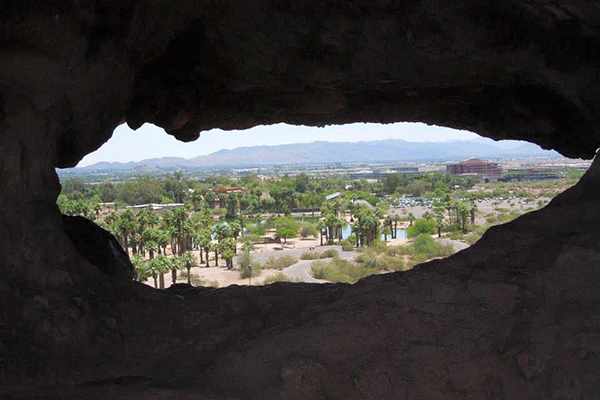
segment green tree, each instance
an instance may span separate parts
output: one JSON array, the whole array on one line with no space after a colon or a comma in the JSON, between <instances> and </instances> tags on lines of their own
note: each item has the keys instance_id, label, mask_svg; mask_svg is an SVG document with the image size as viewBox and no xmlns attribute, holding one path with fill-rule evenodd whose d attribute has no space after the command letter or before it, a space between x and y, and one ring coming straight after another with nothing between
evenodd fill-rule
<instances>
[{"instance_id":1,"label":"green tree","mask_svg":"<svg viewBox=\"0 0 600 400\"><path fill-rule=\"evenodd\" d=\"M410 238L416 237L423 234L428 235L434 234L436 231L436 222L430 220L420 219L416 219L412 226L407 227L407 237Z\"/></svg>"},{"instance_id":2,"label":"green tree","mask_svg":"<svg viewBox=\"0 0 600 400\"><path fill-rule=\"evenodd\" d=\"M143 282L146 278L147 270L146 265L147 263L138 253L131 258L131 261L135 269L136 273L136 280L139 282ZM156 283L155 281L155 285L156 287Z\"/></svg>"},{"instance_id":3,"label":"green tree","mask_svg":"<svg viewBox=\"0 0 600 400\"><path fill-rule=\"evenodd\" d=\"M190 251L186 251L181 258L183 264L187 271L187 283L191 285L191 268L196 267L198 266L198 262L195 256Z\"/></svg>"},{"instance_id":4,"label":"green tree","mask_svg":"<svg viewBox=\"0 0 600 400\"><path fill-rule=\"evenodd\" d=\"M222 256L226 262L226 265L229 270L233 269L233 264L232 260L234 256L234 250L236 246L236 243L234 239L230 237L223 239L219 245L219 249Z\"/></svg>"},{"instance_id":5,"label":"green tree","mask_svg":"<svg viewBox=\"0 0 600 400\"><path fill-rule=\"evenodd\" d=\"M200 262L202 262L202 254L204 250L206 257L206 267L209 267L209 252L212 239L211 232L210 228L202 228L199 232L197 238L197 242L200 249Z\"/></svg>"}]
</instances>

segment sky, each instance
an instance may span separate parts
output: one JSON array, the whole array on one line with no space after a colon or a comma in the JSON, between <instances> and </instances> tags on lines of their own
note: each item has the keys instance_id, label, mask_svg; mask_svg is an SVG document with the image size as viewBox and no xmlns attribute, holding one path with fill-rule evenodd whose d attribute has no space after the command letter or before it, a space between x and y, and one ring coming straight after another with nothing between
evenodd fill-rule
<instances>
[{"instance_id":1,"label":"sky","mask_svg":"<svg viewBox=\"0 0 600 400\"><path fill-rule=\"evenodd\" d=\"M414 142L433 142L476 139L480 137L474 133L418 123L372 124L357 123L345 125L334 125L321 128L280 124L265 126L258 126L248 130L238 131L226 131L215 129L201 133L200 138L193 142L185 143L178 141L158 127L150 124L145 124L135 132L125 124L117 127L111 139L95 152L86 156L77 166L82 167L103 161L110 162L119 162L140 161L144 159L166 157L176 157L189 158L209 154L222 149L232 149L245 146L308 143L321 140L332 142L354 142L393 139L401 139Z\"/></svg>"}]
</instances>

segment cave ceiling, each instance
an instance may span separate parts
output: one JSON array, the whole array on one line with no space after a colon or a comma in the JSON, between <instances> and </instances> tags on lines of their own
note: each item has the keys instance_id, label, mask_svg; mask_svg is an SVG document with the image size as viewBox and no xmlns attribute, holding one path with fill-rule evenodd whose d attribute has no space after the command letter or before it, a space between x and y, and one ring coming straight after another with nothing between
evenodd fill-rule
<instances>
[{"instance_id":1,"label":"cave ceiling","mask_svg":"<svg viewBox=\"0 0 600 400\"><path fill-rule=\"evenodd\" d=\"M285 123L318 126L356 122L422 122L472 131L491 138L528 140L571 157L592 158L600 140L597 129L600 88L598 75L600 6L591 1L493 1L467 0L449 3L441 0L417 1L261 1L247 2L118 0L89 3L70 1L4 1L0 36L4 44L0 73L5 89L29 99L42 114L58 119L55 166L71 166L109 139L116 125L125 122L134 129L149 121L182 141L192 141L209 128L244 129L263 124Z\"/></svg>"}]
</instances>

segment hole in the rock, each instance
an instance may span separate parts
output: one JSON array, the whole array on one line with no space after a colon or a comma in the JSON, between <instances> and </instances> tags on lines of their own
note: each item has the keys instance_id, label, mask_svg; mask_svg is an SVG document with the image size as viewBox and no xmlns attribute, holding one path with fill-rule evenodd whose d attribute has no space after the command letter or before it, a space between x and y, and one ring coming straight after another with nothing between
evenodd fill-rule
<instances>
[{"instance_id":1,"label":"hole in the rock","mask_svg":"<svg viewBox=\"0 0 600 400\"><path fill-rule=\"evenodd\" d=\"M146 125L134 134L124 126L118 127L112 139L101 149L85 158L78 167L59 171L63 191L57 201L63 214L85 216L113 234L130 256L140 281L158 288L168 288L173 281L200 286L222 287L232 284L267 284L275 282L354 282L368 275L405 270L432 259L448 256L475 243L489 227L506 222L547 204L552 198L574 184L591 164L585 161L568 159L527 142L506 141L496 142L473 133L419 124L356 124L323 128L295 127L281 124L238 132L210 131L192 144L180 143L155 126Z\"/></svg>"}]
</instances>

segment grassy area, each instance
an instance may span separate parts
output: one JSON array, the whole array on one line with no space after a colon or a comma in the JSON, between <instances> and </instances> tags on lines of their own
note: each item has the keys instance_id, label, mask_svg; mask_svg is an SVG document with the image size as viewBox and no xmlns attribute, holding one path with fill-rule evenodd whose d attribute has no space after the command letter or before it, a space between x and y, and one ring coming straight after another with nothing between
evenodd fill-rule
<instances>
[{"instance_id":1,"label":"grassy area","mask_svg":"<svg viewBox=\"0 0 600 400\"><path fill-rule=\"evenodd\" d=\"M293 280L282 273L281 272L277 274L270 277L265 278L265 279L262 284L264 285L268 285L273 283L282 282L300 282L300 280Z\"/></svg>"},{"instance_id":2,"label":"grassy area","mask_svg":"<svg viewBox=\"0 0 600 400\"><path fill-rule=\"evenodd\" d=\"M268 261L262 264L262 269L273 269L282 270L294 264L299 260L289 255L286 255L278 258L270 257Z\"/></svg>"},{"instance_id":3,"label":"grassy area","mask_svg":"<svg viewBox=\"0 0 600 400\"><path fill-rule=\"evenodd\" d=\"M337 250L333 249L328 249L322 253L312 252L307 252L303 253L300 257L301 260L314 260L332 258L339 258L339 254Z\"/></svg>"},{"instance_id":4,"label":"grassy area","mask_svg":"<svg viewBox=\"0 0 600 400\"><path fill-rule=\"evenodd\" d=\"M193 286L206 286L216 288L220 286L219 282L215 280L213 281L208 281L202 278L195 274L190 274L190 281ZM187 272L180 272L177 277L177 281L180 282L187 283Z\"/></svg>"},{"instance_id":5,"label":"grassy area","mask_svg":"<svg viewBox=\"0 0 600 400\"><path fill-rule=\"evenodd\" d=\"M369 247L359 249L360 253L354 261L334 258L330 261L315 261L311 267L314 278L323 279L334 282L353 283L367 276L380 273L409 270L416 264L435 258L448 256L455 253L451 245L442 245L436 242L428 235L421 235L414 239L413 244L402 246L386 246L382 243Z\"/></svg>"}]
</instances>

